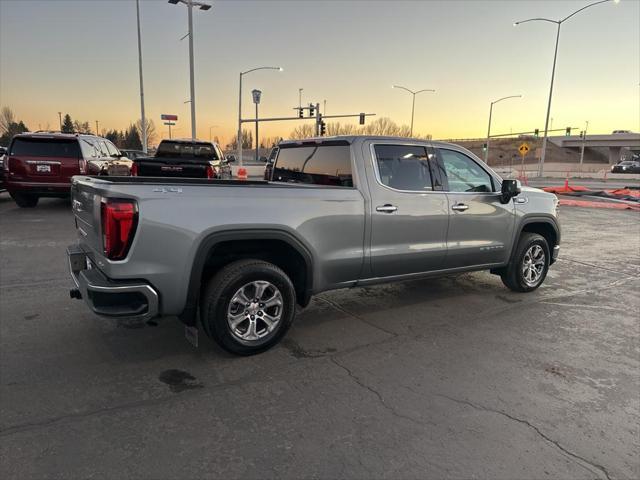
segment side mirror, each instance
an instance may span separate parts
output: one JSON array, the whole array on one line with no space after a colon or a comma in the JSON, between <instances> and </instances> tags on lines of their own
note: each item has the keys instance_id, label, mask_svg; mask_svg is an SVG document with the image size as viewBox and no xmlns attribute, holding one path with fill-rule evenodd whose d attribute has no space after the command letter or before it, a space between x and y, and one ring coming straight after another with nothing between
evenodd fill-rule
<instances>
[{"instance_id":1,"label":"side mirror","mask_svg":"<svg viewBox=\"0 0 640 480\"><path fill-rule=\"evenodd\" d=\"M506 179L502 181L501 194L501 203L505 204L509 202L513 198L521 193L521 185L520 180Z\"/></svg>"},{"instance_id":2,"label":"side mirror","mask_svg":"<svg viewBox=\"0 0 640 480\"><path fill-rule=\"evenodd\" d=\"M230 155L226 157L226 159L228 163L233 163L237 160L236 159L234 155Z\"/></svg>"}]
</instances>

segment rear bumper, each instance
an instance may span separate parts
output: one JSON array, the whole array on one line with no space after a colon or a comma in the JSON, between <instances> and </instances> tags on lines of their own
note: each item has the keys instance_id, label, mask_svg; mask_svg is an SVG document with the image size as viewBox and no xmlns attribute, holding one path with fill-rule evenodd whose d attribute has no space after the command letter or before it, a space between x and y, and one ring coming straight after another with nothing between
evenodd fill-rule
<instances>
[{"instance_id":1,"label":"rear bumper","mask_svg":"<svg viewBox=\"0 0 640 480\"><path fill-rule=\"evenodd\" d=\"M12 180L10 175L5 175L5 188L10 192L25 193L36 194L44 196L50 195L53 196L64 196L70 194L71 182L36 182L16 181Z\"/></svg>"},{"instance_id":2,"label":"rear bumper","mask_svg":"<svg viewBox=\"0 0 640 480\"><path fill-rule=\"evenodd\" d=\"M79 245L72 245L67 248L67 254L71 276L82 298L92 311L97 315L109 317L120 317L135 318L146 320L156 317L159 312L159 297L157 291L150 285L144 282L135 280L113 280L108 278L98 269L87 262L87 254Z\"/></svg>"}]
</instances>

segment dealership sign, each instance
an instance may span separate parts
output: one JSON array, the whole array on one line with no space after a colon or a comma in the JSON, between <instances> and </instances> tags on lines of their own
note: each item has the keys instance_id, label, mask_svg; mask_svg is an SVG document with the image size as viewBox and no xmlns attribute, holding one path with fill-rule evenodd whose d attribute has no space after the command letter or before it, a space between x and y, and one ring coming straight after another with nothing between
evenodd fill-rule
<instances>
[{"instance_id":1,"label":"dealership sign","mask_svg":"<svg viewBox=\"0 0 640 480\"><path fill-rule=\"evenodd\" d=\"M162 120L171 121L176 121L178 120L178 116L177 115L169 114L161 114L161 118Z\"/></svg>"}]
</instances>

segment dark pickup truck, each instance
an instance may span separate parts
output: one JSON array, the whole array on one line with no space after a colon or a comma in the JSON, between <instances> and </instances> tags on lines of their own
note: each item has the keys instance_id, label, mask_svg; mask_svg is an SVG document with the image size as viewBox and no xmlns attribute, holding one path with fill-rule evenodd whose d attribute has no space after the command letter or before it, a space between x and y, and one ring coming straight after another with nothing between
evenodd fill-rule
<instances>
[{"instance_id":1,"label":"dark pickup truck","mask_svg":"<svg viewBox=\"0 0 640 480\"><path fill-rule=\"evenodd\" d=\"M206 178L213 179L231 179L231 170L229 166L229 160L225 159L224 155L217 144L203 141L187 139L173 139L171 140L162 140L154 156L150 157L138 157L133 159L132 176L159 177Z\"/></svg>"}]
</instances>

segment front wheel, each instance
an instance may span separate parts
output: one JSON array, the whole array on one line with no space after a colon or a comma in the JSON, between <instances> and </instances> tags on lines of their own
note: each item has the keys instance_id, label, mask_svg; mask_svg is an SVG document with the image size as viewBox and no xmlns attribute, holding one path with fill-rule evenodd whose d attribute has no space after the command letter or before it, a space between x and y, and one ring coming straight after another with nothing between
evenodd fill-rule
<instances>
[{"instance_id":1,"label":"front wheel","mask_svg":"<svg viewBox=\"0 0 640 480\"><path fill-rule=\"evenodd\" d=\"M22 208L33 208L38 204L39 198L37 195L27 194L15 192L11 192L10 195L18 206Z\"/></svg>"},{"instance_id":2,"label":"front wheel","mask_svg":"<svg viewBox=\"0 0 640 480\"><path fill-rule=\"evenodd\" d=\"M205 332L224 349L232 353L242 355L251 355L265 351L280 341L290 327L295 315L296 296L294 287L288 276L278 267L265 261L248 259L236 261L226 266L213 276L203 291L201 303L201 319Z\"/></svg>"},{"instance_id":3,"label":"front wheel","mask_svg":"<svg viewBox=\"0 0 640 480\"><path fill-rule=\"evenodd\" d=\"M549 246L545 238L538 234L526 232L522 234L510 263L501 275L502 282L510 289L519 292L529 292L538 288L543 282L546 277L549 268L550 254Z\"/></svg>"}]
</instances>

